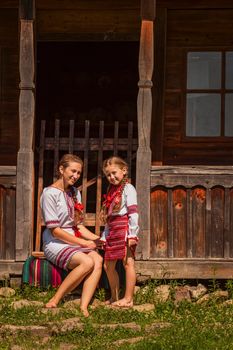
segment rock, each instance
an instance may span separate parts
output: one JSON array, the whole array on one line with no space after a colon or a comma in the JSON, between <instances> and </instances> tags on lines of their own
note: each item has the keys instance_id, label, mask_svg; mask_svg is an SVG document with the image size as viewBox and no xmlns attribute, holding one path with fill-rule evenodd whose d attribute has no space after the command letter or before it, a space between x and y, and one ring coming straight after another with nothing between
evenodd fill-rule
<instances>
[{"instance_id":1,"label":"rock","mask_svg":"<svg viewBox=\"0 0 233 350\"><path fill-rule=\"evenodd\" d=\"M169 299L170 293L170 286L168 285L161 285L157 287L154 290L156 301L161 302L159 303L164 303Z\"/></svg>"},{"instance_id":2,"label":"rock","mask_svg":"<svg viewBox=\"0 0 233 350\"><path fill-rule=\"evenodd\" d=\"M60 323L54 323L52 322L48 323L48 325L52 333L58 334L60 333L64 333L68 331L72 331L76 329L83 329L83 327L84 327L82 323L80 323L80 319L79 317L76 317L68 319L58 322Z\"/></svg>"},{"instance_id":3,"label":"rock","mask_svg":"<svg viewBox=\"0 0 233 350\"><path fill-rule=\"evenodd\" d=\"M13 296L14 294L15 296L15 290L11 288L7 287L1 287L0 290L0 297L8 298Z\"/></svg>"},{"instance_id":4,"label":"rock","mask_svg":"<svg viewBox=\"0 0 233 350\"><path fill-rule=\"evenodd\" d=\"M144 284L149 281L151 280L151 276L145 275L138 275L137 278L137 284Z\"/></svg>"},{"instance_id":5,"label":"rock","mask_svg":"<svg viewBox=\"0 0 233 350\"><path fill-rule=\"evenodd\" d=\"M139 291L140 291L141 288L139 286L135 286L134 291L134 295Z\"/></svg>"},{"instance_id":6,"label":"rock","mask_svg":"<svg viewBox=\"0 0 233 350\"><path fill-rule=\"evenodd\" d=\"M168 322L155 322L153 323L145 326L145 331L149 333L152 332L153 332L154 335L154 331L159 330L157 329L167 328L171 326L172 324Z\"/></svg>"},{"instance_id":7,"label":"rock","mask_svg":"<svg viewBox=\"0 0 233 350\"><path fill-rule=\"evenodd\" d=\"M125 323L109 324L93 324L93 327L95 327L99 329L107 329L105 328L115 329L119 327L126 328L124 329L129 329L137 331L141 331L141 326L135 323L136 322L132 322L130 323Z\"/></svg>"},{"instance_id":8,"label":"rock","mask_svg":"<svg viewBox=\"0 0 233 350\"><path fill-rule=\"evenodd\" d=\"M114 342L113 343L114 345L119 346L125 344L134 344L138 342L143 340L145 338L141 336L138 337L131 338L125 339L121 339Z\"/></svg>"},{"instance_id":9,"label":"rock","mask_svg":"<svg viewBox=\"0 0 233 350\"><path fill-rule=\"evenodd\" d=\"M224 291L220 290L212 293L206 294L204 296L197 300L196 304L201 304L206 303L210 301L220 302L227 299L229 296L229 295L228 291Z\"/></svg>"},{"instance_id":10,"label":"rock","mask_svg":"<svg viewBox=\"0 0 233 350\"><path fill-rule=\"evenodd\" d=\"M135 310L139 312L146 312L153 311L155 307L154 304L152 304L146 303L148 304L135 305L133 306L133 310Z\"/></svg>"},{"instance_id":11,"label":"rock","mask_svg":"<svg viewBox=\"0 0 233 350\"><path fill-rule=\"evenodd\" d=\"M203 285L199 283L197 286L187 286L187 287L189 290L191 294L192 299L195 299L196 300L200 298L207 293L207 288Z\"/></svg>"},{"instance_id":12,"label":"rock","mask_svg":"<svg viewBox=\"0 0 233 350\"><path fill-rule=\"evenodd\" d=\"M2 332L6 331L12 334L16 334L19 332L26 332L30 333L34 336L47 337L50 335L48 331L47 327L41 326L24 326L6 325L2 325L0 329L0 332Z\"/></svg>"},{"instance_id":13,"label":"rock","mask_svg":"<svg viewBox=\"0 0 233 350\"><path fill-rule=\"evenodd\" d=\"M16 301L12 302L11 306L16 310L17 309L19 309L25 307L42 307L44 306L43 302L35 301L31 301L24 299L23 299Z\"/></svg>"},{"instance_id":14,"label":"rock","mask_svg":"<svg viewBox=\"0 0 233 350\"><path fill-rule=\"evenodd\" d=\"M190 292L188 288L184 286L180 286L175 288L174 299L175 304L180 303L180 302L185 300L186 301L192 302L191 301L191 296Z\"/></svg>"},{"instance_id":15,"label":"rock","mask_svg":"<svg viewBox=\"0 0 233 350\"><path fill-rule=\"evenodd\" d=\"M71 300L64 303L63 306L65 308L72 308L70 309L74 308L77 308L78 305L79 307L81 299L80 298L76 298L76 299Z\"/></svg>"}]
</instances>

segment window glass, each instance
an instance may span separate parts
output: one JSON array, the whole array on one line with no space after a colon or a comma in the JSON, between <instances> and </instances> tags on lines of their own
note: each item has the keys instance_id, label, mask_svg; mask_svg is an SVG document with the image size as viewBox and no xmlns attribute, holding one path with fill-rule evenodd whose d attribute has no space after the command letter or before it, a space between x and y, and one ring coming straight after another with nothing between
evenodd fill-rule
<instances>
[{"instance_id":1,"label":"window glass","mask_svg":"<svg viewBox=\"0 0 233 350\"><path fill-rule=\"evenodd\" d=\"M225 78L226 82L226 89L233 89L233 52L226 52L226 74Z\"/></svg>"},{"instance_id":2,"label":"window glass","mask_svg":"<svg viewBox=\"0 0 233 350\"><path fill-rule=\"evenodd\" d=\"M191 93L187 95L186 121L186 135L189 136L208 136L206 137L220 136L221 132L221 95L213 93L212 94L204 93Z\"/></svg>"},{"instance_id":3,"label":"window glass","mask_svg":"<svg viewBox=\"0 0 233 350\"><path fill-rule=\"evenodd\" d=\"M225 95L225 136L233 136L233 93L229 93Z\"/></svg>"},{"instance_id":4,"label":"window glass","mask_svg":"<svg viewBox=\"0 0 233 350\"><path fill-rule=\"evenodd\" d=\"M221 52L188 52L187 83L187 89L217 89L221 88L221 56L222 56Z\"/></svg>"}]
</instances>

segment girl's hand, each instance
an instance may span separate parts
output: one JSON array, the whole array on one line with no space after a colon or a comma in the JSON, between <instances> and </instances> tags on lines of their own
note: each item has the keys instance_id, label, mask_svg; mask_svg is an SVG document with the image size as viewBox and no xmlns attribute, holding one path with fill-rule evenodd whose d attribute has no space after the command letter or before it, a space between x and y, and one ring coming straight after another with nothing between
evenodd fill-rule
<instances>
[{"instance_id":1,"label":"girl's hand","mask_svg":"<svg viewBox=\"0 0 233 350\"><path fill-rule=\"evenodd\" d=\"M97 247L96 243L94 241L88 240L85 242L86 247L90 249L96 249Z\"/></svg>"},{"instance_id":2,"label":"girl's hand","mask_svg":"<svg viewBox=\"0 0 233 350\"><path fill-rule=\"evenodd\" d=\"M128 238L128 246L131 247L138 245L137 244L137 240L136 240L132 238Z\"/></svg>"},{"instance_id":3,"label":"girl's hand","mask_svg":"<svg viewBox=\"0 0 233 350\"><path fill-rule=\"evenodd\" d=\"M97 248L102 249L104 249L105 241L104 241L99 238L98 240L95 240L96 245L97 243Z\"/></svg>"}]
</instances>

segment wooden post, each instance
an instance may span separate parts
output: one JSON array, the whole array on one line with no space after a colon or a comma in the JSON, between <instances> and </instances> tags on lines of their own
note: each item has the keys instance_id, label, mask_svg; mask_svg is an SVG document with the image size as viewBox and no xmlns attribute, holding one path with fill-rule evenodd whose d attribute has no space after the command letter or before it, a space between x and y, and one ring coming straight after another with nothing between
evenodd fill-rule
<instances>
[{"instance_id":1,"label":"wooden post","mask_svg":"<svg viewBox=\"0 0 233 350\"><path fill-rule=\"evenodd\" d=\"M139 146L137 152L136 179L136 185L138 197L138 202L140 221L140 241L137 256L138 258L147 259L150 257L150 181L151 159L150 137L151 129L152 103L152 95L151 91L152 85L152 79L154 60L154 48L153 23L155 16L155 8L156 4L155 0L141 0L141 14L142 18L139 57L139 88L137 104L138 124L138 138Z\"/></svg>"},{"instance_id":2,"label":"wooden post","mask_svg":"<svg viewBox=\"0 0 233 350\"><path fill-rule=\"evenodd\" d=\"M32 250L34 203L34 154L33 150L34 128L35 109L34 88L34 55L33 34L34 0L20 0L19 6L20 22L20 55L19 60L20 82L19 113L20 142L17 160L17 174L16 197L16 261L23 261L28 257Z\"/></svg>"}]
</instances>

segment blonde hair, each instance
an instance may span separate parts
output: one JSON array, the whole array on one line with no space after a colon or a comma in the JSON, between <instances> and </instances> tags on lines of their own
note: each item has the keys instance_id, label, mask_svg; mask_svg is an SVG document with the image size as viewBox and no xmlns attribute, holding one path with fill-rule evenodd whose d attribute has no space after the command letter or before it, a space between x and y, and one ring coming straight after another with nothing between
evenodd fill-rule
<instances>
[{"instance_id":1,"label":"blonde hair","mask_svg":"<svg viewBox=\"0 0 233 350\"><path fill-rule=\"evenodd\" d=\"M104 160L103 165L103 171L105 174L105 169L110 165L114 165L118 166L121 169L125 168L126 169L126 173L125 177L127 177L128 173L128 164L120 157L116 156L112 156L112 157L107 158L109 159Z\"/></svg>"}]
</instances>

